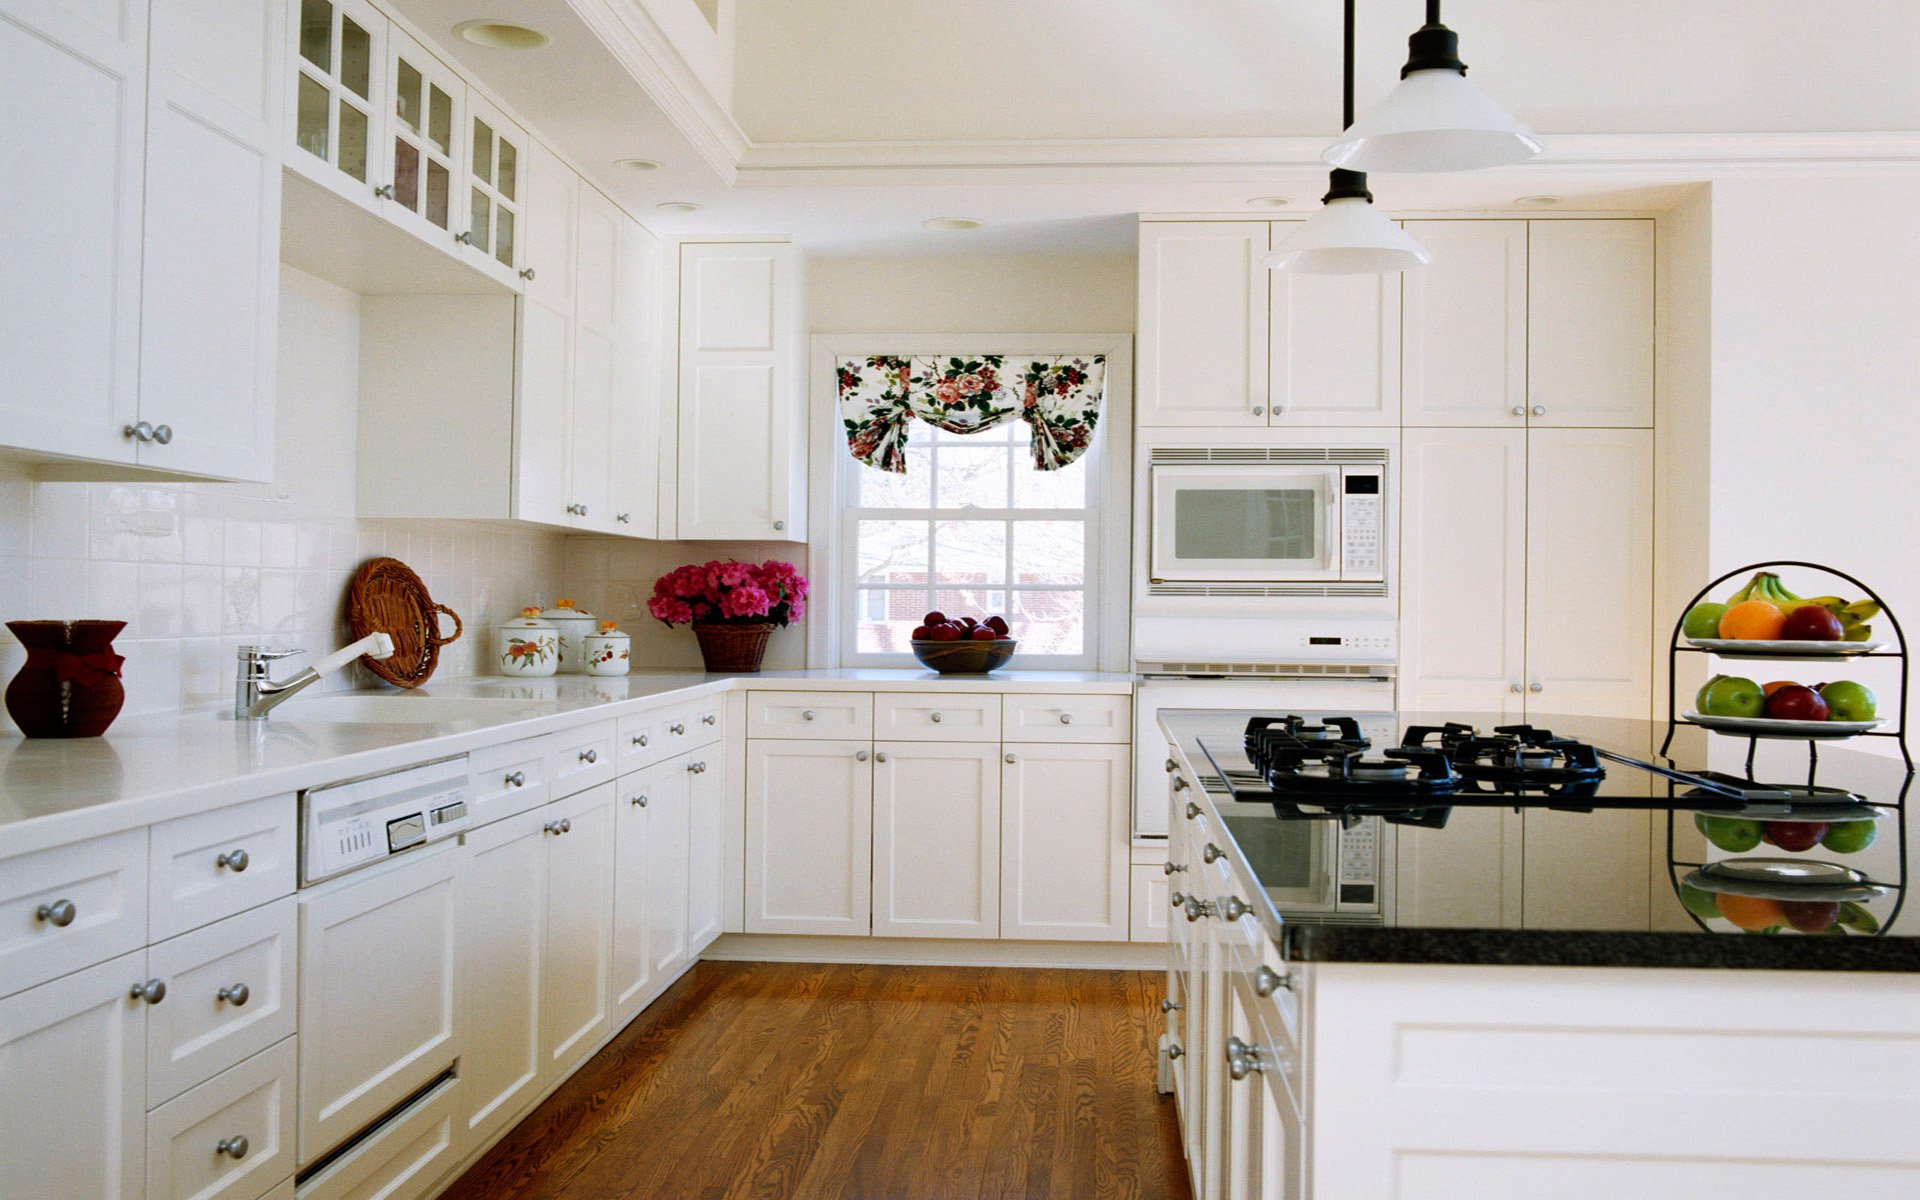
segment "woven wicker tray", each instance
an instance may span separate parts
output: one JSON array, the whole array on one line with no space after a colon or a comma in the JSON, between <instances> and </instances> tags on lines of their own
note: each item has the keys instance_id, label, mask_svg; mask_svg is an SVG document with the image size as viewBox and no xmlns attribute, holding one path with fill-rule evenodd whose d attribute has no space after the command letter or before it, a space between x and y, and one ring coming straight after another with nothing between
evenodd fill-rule
<instances>
[{"instance_id":1,"label":"woven wicker tray","mask_svg":"<svg viewBox=\"0 0 1920 1200\"><path fill-rule=\"evenodd\" d=\"M434 602L418 575L398 559L383 557L364 562L351 580L346 617L355 640L375 631L385 632L394 640L395 652L388 660L361 659L373 673L402 688L415 688L427 682L437 666L439 648L460 638L464 626L459 616L448 607ZM443 636L440 614L453 619L453 633Z\"/></svg>"}]
</instances>

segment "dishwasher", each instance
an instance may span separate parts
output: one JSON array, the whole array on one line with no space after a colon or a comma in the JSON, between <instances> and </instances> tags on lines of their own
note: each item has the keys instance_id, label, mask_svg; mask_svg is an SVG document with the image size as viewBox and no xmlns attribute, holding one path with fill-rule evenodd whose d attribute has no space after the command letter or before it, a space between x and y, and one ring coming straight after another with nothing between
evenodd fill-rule
<instances>
[{"instance_id":1,"label":"dishwasher","mask_svg":"<svg viewBox=\"0 0 1920 1200\"><path fill-rule=\"evenodd\" d=\"M456 927L455 878L466 851L460 835L472 821L471 792L465 755L301 791L299 798L301 833L298 1154L300 1195L304 1198L359 1193L342 1176L366 1177L368 1152L382 1145L416 1154L439 1147L420 1162L385 1166L414 1175L452 1165L454 1120L446 1121L447 1138L422 1137L421 1123L451 1112L458 1083L454 1007Z\"/></svg>"}]
</instances>

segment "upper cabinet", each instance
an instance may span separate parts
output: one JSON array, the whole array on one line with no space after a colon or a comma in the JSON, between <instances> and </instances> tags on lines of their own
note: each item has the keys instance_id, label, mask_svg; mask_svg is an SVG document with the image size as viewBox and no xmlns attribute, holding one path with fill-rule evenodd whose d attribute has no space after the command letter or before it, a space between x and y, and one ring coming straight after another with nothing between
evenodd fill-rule
<instances>
[{"instance_id":1,"label":"upper cabinet","mask_svg":"<svg viewBox=\"0 0 1920 1200\"><path fill-rule=\"evenodd\" d=\"M0 129L9 242L0 269L10 303L0 334L0 366L9 382L0 398L0 445L48 461L45 471L58 475L60 459L188 476L258 480L271 478L280 183L272 136L284 91L284 13L270 5L235 14L220 6L127 1L90 5L87 18L50 5L0 0L0 91L10 110L37 114Z\"/></svg>"},{"instance_id":2,"label":"upper cabinet","mask_svg":"<svg viewBox=\"0 0 1920 1200\"><path fill-rule=\"evenodd\" d=\"M1330 426L1397 426L1401 419L1402 280L1399 274L1328 276L1269 271L1269 424L1277 425ZM1270 233L1275 245L1297 226L1297 222L1275 222Z\"/></svg>"},{"instance_id":3,"label":"upper cabinet","mask_svg":"<svg viewBox=\"0 0 1920 1200\"><path fill-rule=\"evenodd\" d=\"M389 187L383 153L387 103L387 18L362 0L291 0L296 14L292 26L292 130L294 143L304 154L289 155L287 161L304 175L365 209L374 210Z\"/></svg>"},{"instance_id":4,"label":"upper cabinet","mask_svg":"<svg viewBox=\"0 0 1920 1200\"><path fill-rule=\"evenodd\" d=\"M538 202L531 197L523 207L521 160L529 144L523 132L476 93L467 94L470 159L467 183L468 204L464 226L454 239L465 248L467 260L479 269L511 285L536 278L523 267L520 228L526 224L525 208ZM560 196L552 197L561 206L553 220L564 225L569 210ZM566 270L563 259L550 263L550 269Z\"/></svg>"},{"instance_id":5,"label":"upper cabinet","mask_svg":"<svg viewBox=\"0 0 1920 1200\"><path fill-rule=\"evenodd\" d=\"M1406 230L1433 254L1432 264L1404 274L1404 408L1406 424L1414 426L1526 426L1527 308L1527 221L1407 221Z\"/></svg>"},{"instance_id":6,"label":"upper cabinet","mask_svg":"<svg viewBox=\"0 0 1920 1200\"><path fill-rule=\"evenodd\" d=\"M387 71L392 97L391 136L385 141L386 180L378 194L389 203L382 211L390 218L441 244L464 226L454 223L465 215L460 206L459 181L466 177L468 158L465 105L466 88L457 75L396 26L387 33Z\"/></svg>"}]
</instances>

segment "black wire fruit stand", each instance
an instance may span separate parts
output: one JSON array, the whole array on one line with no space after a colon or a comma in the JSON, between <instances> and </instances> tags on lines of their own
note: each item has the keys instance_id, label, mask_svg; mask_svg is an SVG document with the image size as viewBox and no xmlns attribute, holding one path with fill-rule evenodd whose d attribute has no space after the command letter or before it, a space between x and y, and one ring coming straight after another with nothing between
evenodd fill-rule
<instances>
[{"instance_id":1,"label":"black wire fruit stand","mask_svg":"<svg viewBox=\"0 0 1920 1200\"><path fill-rule=\"evenodd\" d=\"M1891 930L1900 915L1907 893L1908 858L1907 795L1916 773L1907 741L1909 686L1908 644L1898 618L1873 589L1847 573L1822 564L1798 560L1776 560L1739 567L1710 581L1687 602L1674 624L1667 650L1667 729L1659 753L1672 766L1672 745L1681 726L1700 728L1707 736L1745 738L1744 782L1761 786L1753 771L1760 741L1805 741L1807 748L1806 788L1811 801L1817 798L1821 742L1873 737L1894 739L1905 771L1893 797L1867 797L1866 811L1879 810L1878 821L1894 825L1896 869L1891 879L1867 878L1843 864L1827 862L1811 854L1792 853L1794 861L1803 862L1810 877L1828 871L1836 882L1830 885L1779 884L1771 898L1819 899L1847 893L1849 876L1860 876L1852 891L1892 897L1891 910L1871 928L1855 931L1880 936ZM1679 664L1684 653L1737 661L1849 663L1879 659L1898 659L1897 716L1885 726L1866 730L1811 733L1806 730L1725 730L1681 717L1677 694ZM1851 653L1839 649L1851 643L1837 642L1833 653L1748 651L1691 645L1684 633L1686 615L1726 584L1763 572L1777 573L1783 569L1816 572L1851 585L1860 597L1880 606L1872 621L1884 622L1892 637L1881 648ZM1670 782L1666 855L1670 885L1691 920L1704 931L1715 931L1688 902L1683 884L1699 890L1708 866L1739 865L1738 856L1712 864L1676 856L1676 819L1685 811L1741 816L1709 801L1691 805ZM1812 820L1788 814L1754 819L1766 821ZM1732 894L1766 895L1766 887L1752 887ZM1849 901L1855 912L1864 912L1863 901Z\"/></svg>"}]
</instances>

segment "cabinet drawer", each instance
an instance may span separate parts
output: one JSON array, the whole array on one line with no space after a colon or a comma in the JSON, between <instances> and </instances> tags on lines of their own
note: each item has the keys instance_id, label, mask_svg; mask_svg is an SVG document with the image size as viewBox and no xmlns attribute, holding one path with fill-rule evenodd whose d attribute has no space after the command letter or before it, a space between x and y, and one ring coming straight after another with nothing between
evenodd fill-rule
<instances>
[{"instance_id":1,"label":"cabinet drawer","mask_svg":"<svg viewBox=\"0 0 1920 1200\"><path fill-rule=\"evenodd\" d=\"M550 798L548 755L549 739L535 737L473 751L469 756L469 772L473 794L474 828L545 804Z\"/></svg>"},{"instance_id":2,"label":"cabinet drawer","mask_svg":"<svg viewBox=\"0 0 1920 1200\"><path fill-rule=\"evenodd\" d=\"M1134 942L1165 943L1169 936L1170 900L1171 882L1163 867L1157 863L1151 866L1136 864L1131 867L1130 890L1131 911L1130 940Z\"/></svg>"},{"instance_id":3,"label":"cabinet drawer","mask_svg":"<svg viewBox=\"0 0 1920 1200\"><path fill-rule=\"evenodd\" d=\"M149 974L167 983L165 1000L149 1008L147 1050L147 1104L153 1107L295 1033L296 912L292 896L155 945L149 949Z\"/></svg>"},{"instance_id":4,"label":"cabinet drawer","mask_svg":"<svg viewBox=\"0 0 1920 1200\"><path fill-rule=\"evenodd\" d=\"M674 735L685 748L707 745L720 740L723 735L722 718L724 696L716 695L677 710L674 716L674 723L684 723L686 731L684 735Z\"/></svg>"},{"instance_id":5,"label":"cabinet drawer","mask_svg":"<svg viewBox=\"0 0 1920 1200\"><path fill-rule=\"evenodd\" d=\"M87 840L0 861L0 994L9 994L103 960L140 948L147 942L147 830L143 828Z\"/></svg>"},{"instance_id":6,"label":"cabinet drawer","mask_svg":"<svg viewBox=\"0 0 1920 1200\"><path fill-rule=\"evenodd\" d=\"M884 740L996 742L1000 740L1001 697L992 694L920 692L876 695L873 699L875 739Z\"/></svg>"},{"instance_id":7,"label":"cabinet drawer","mask_svg":"<svg viewBox=\"0 0 1920 1200\"><path fill-rule=\"evenodd\" d=\"M617 770L621 774L641 770L674 754L665 735L668 714L663 710L624 717L618 721L616 739ZM673 719L685 723L677 714Z\"/></svg>"},{"instance_id":8,"label":"cabinet drawer","mask_svg":"<svg viewBox=\"0 0 1920 1200\"><path fill-rule=\"evenodd\" d=\"M292 795L279 795L170 821L151 827L149 939L157 942L289 894L296 889L298 804Z\"/></svg>"},{"instance_id":9,"label":"cabinet drawer","mask_svg":"<svg viewBox=\"0 0 1920 1200\"><path fill-rule=\"evenodd\" d=\"M870 739L873 734L873 696L869 693L845 692L753 692L748 695L748 738L817 739Z\"/></svg>"},{"instance_id":10,"label":"cabinet drawer","mask_svg":"<svg viewBox=\"0 0 1920 1200\"><path fill-rule=\"evenodd\" d=\"M551 798L558 799L613 780L617 767L615 749L616 723L609 720L549 735L548 762Z\"/></svg>"},{"instance_id":11,"label":"cabinet drawer","mask_svg":"<svg viewBox=\"0 0 1920 1200\"><path fill-rule=\"evenodd\" d=\"M360 1200L372 1196L385 1200L416 1200L456 1161L455 1132L461 1100L461 1079L450 1077L301 1185L300 1200Z\"/></svg>"},{"instance_id":12,"label":"cabinet drawer","mask_svg":"<svg viewBox=\"0 0 1920 1200\"><path fill-rule=\"evenodd\" d=\"M294 1170L296 1039L289 1037L147 1114L147 1200L255 1200Z\"/></svg>"},{"instance_id":13,"label":"cabinet drawer","mask_svg":"<svg viewBox=\"0 0 1920 1200\"><path fill-rule=\"evenodd\" d=\"M1007 741L1063 743L1128 743L1131 739L1131 699L1125 695L1063 694L1009 694L1004 697L1003 739Z\"/></svg>"}]
</instances>

